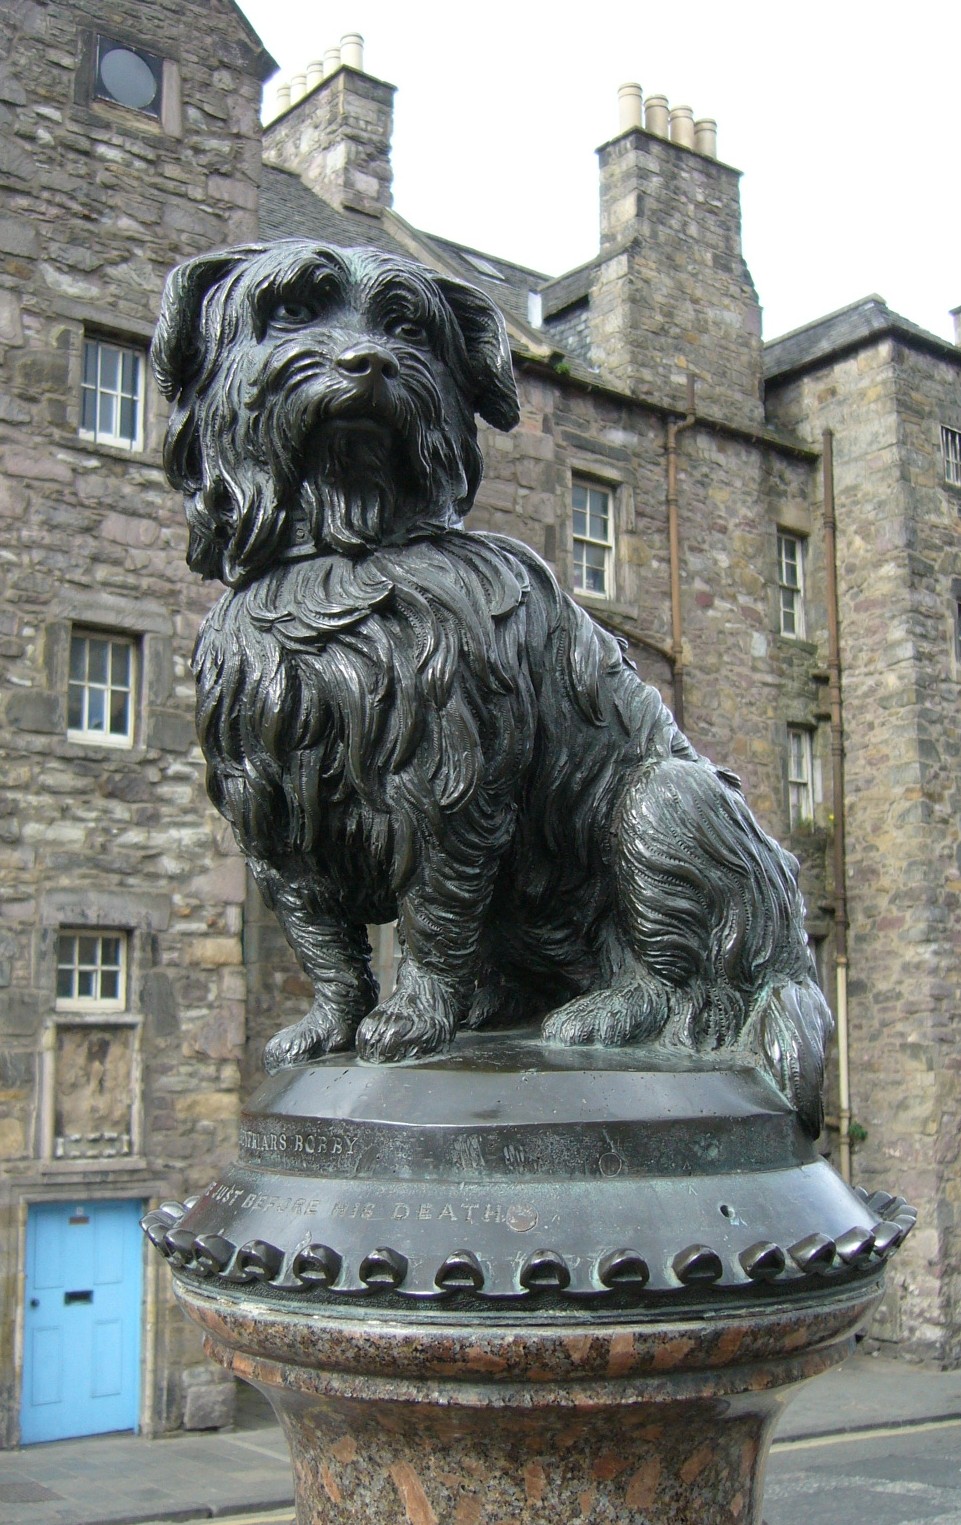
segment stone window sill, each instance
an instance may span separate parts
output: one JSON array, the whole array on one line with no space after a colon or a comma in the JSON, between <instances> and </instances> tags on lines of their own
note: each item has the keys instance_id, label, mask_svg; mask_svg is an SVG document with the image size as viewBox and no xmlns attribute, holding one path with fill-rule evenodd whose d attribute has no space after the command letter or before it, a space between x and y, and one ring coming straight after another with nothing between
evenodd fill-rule
<instances>
[{"instance_id":1,"label":"stone window sill","mask_svg":"<svg viewBox=\"0 0 961 1525\"><path fill-rule=\"evenodd\" d=\"M38 1162L44 1178L59 1176L70 1178L108 1172L115 1174L125 1172L138 1175L146 1172L148 1167L147 1160L141 1155L136 1156L96 1157L68 1159L44 1159Z\"/></svg>"}]
</instances>

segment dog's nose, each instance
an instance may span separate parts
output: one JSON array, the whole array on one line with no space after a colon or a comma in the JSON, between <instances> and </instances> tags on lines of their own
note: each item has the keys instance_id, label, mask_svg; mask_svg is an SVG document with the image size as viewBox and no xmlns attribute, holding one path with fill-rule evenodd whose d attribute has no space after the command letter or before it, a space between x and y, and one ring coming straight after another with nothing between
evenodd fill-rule
<instances>
[{"instance_id":1,"label":"dog's nose","mask_svg":"<svg viewBox=\"0 0 961 1525\"><path fill-rule=\"evenodd\" d=\"M372 381L395 379L400 372L397 362L388 350L372 344L348 347L337 356L334 363L337 368L351 377L366 377Z\"/></svg>"}]
</instances>

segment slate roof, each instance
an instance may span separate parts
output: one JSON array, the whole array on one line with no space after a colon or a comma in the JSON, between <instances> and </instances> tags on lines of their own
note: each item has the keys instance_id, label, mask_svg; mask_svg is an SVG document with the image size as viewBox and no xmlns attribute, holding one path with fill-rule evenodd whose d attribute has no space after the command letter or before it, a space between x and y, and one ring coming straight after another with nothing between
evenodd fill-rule
<instances>
[{"instance_id":1,"label":"slate roof","mask_svg":"<svg viewBox=\"0 0 961 1525\"><path fill-rule=\"evenodd\" d=\"M542 293L544 318L548 319L568 308L588 298L597 266L601 262L599 256L586 263L558 277L546 281Z\"/></svg>"},{"instance_id":2,"label":"slate roof","mask_svg":"<svg viewBox=\"0 0 961 1525\"><path fill-rule=\"evenodd\" d=\"M764 374L768 382L816 367L826 361L884 335L890 335L961 363L961 353L956 346L894 312L880 296L872 295L767 343L764 348Z\"/></svg>"},{"instance_id":3,"label":"slate roof","mask_svg":"<svg viewBox=\"0 0 961 1525\"><path fill-rule=\"evenodd\" d=\"M264 165L260 201L260 224L262 236L271 239L299 237L344 247L370 246L401 254L408 252L393 238L381 219L360 213L339 211L310 190L295 173Z\"/></svg>"},{"instance_id":4,"label":"slate roof","mask_svg":"<svg viewBox=\"0 0 961 1525\"><path fill-rule=\"evenodd\" d=\"M528 321L528 300L530 292L539 292L551 278L542 273L435 235L421 234L425 242L437 247L445 256L445 263L462 273L465 282L483 287L502 308L525 321ZM494 277L487 276L484 269L485 265L497 273Z\"/></svg>"},{"instance_id":5,"label":"slate roof","mask_svg":"<svg viewBox=\"0 0 961 1525\"><path fill-rule=\"evenodd\" d=\"M371 246L410 256L410 248L393 235L390 225L404 226L395 213L383 220L358 212L340 211L312 191L292 172L264 165L259 212L261 231L265 238L304 237L342 246ZM411 233L426 255L435 249L439 266L484 289L504 311L526 323L528 319L528 298L530 291L539 291L549 279L544 274L454 242L410 228ZM494 274L486 275L484 265Z\"/></svg>"}]
</instances>

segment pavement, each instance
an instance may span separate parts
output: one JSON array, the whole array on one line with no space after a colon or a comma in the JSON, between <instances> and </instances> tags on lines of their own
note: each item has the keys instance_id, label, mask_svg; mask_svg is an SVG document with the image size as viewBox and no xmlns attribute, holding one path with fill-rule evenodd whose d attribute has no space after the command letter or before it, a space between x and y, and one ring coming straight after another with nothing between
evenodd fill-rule
<instances>
[{"instance_id":1,"label":"pavement","mask_svg":"<svg viewBox=\"0 0 961 1525\"><path fill-rule=\"evenodd\" d=\"M0 1525L157 1525L200 1520L232 1520L235 1525L285 1525L291 1520L292 1490L290 1463L283 1435L260 1396L248 1389L234 1430L179 1434L152 1440L128 1434L40 1444L0 1455ZM882 1450L894 1445L889 1432L910 1449L912 1428L919 1443L944 1421L961 1421L961 1371L943 1372L860 1352L844 1366L803 1386L784 1412L775 1440L775 1461L787 1473L789 1463L826 1436L835 1450L868 1443L875 1432ZM912 1507L912 1512L875 1516L879 1519L961 1520L961 1516ZM944 1431L950 1438L953 1477L960 1432ZM848 1517L836 1498L826 1519ZM779 1523L795 1516L774 1512L768 1518ZM778 1469L775 1465L771 1493L778 1495ZM809 1504L803 1518L812 1519Z\"/></svg>"}]
</instances>

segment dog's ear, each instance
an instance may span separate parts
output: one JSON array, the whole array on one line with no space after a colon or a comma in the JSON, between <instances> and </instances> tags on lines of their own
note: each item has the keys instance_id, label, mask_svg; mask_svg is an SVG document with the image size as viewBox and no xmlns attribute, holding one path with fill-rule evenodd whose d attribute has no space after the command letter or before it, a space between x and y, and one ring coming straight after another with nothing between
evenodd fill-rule
<instances>
[{"instance_id":1,"label":"dog's ear","mask_svg":"<svg viewBox=\"0 0 961 1525\"><path fill-rule=\"evenodd\" d=\"M171 272L165 284L159 317L151 347L151 362L161 392L167 399L174 399L200 370L204 355L210 351L210 336L204 332L202 313L204 298L226 275L253 256L264 251L265 245L244 245L205 254L182 263Z\"/></svg>"},{"instance_id":2,"label":"dog's ear","mask_svg":"<svg viewBox=\"0 0 961 1525\"><path fill-rule=\"evenodd\" d=\"M504 431L512 429L519 421L519 406L506 328L502 314L492 300L476 288L447 276L436 276L436 282L453 313L464 339L476 391L473 401L475 411L488 423Z\"/></svg>"}]
</instances>

